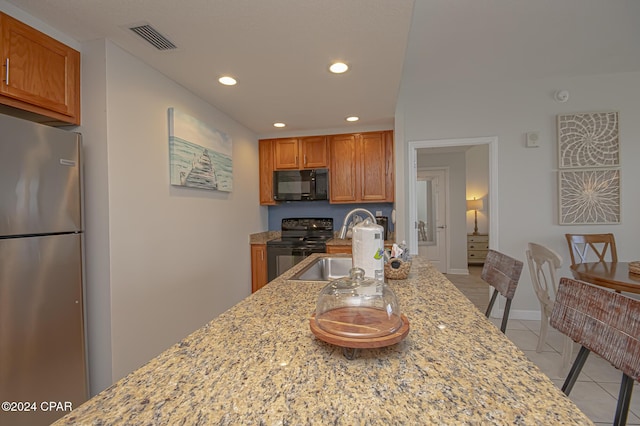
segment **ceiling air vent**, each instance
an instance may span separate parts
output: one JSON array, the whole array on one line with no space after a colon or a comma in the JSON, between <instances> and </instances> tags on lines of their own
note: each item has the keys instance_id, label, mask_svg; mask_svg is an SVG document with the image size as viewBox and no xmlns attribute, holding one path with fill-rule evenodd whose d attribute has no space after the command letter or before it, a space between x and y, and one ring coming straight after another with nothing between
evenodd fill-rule
<instances>
[{"instance_id":1,"label":"ceiling air vent","mask_svg":"<svg viewBox=\"0 0 640 426\"><path fill-rule=\"evenodd\" d=\"M177 47L169 40L161 34L155 29L151 25L146 24L130 27L130 31L131 30L142 38L157 49L162 51L176 49Z\"/></svg>"}]
</instances>

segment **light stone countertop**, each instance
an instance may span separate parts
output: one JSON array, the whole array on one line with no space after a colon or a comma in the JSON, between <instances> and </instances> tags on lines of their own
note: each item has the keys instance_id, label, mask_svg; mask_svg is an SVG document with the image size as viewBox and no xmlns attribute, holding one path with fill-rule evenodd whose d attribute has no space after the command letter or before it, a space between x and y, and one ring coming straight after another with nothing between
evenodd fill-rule
<instances>
[{"instance_id":1,"label":"light stone countertop","mask_svg":"<svg viewBox=\"0 0 640 426\"><path fill-rule=\"evenodd\" d=\"M280 238L281 236L281 231L265 231L258 233L250 234L250 244L266 244L267 241Z\"/></svg>"},{"instance_id":2,"label":"light stone countertop","mask_svg":"<svg viewBox=\"0 0 640 426\"><path fill-rule=\"evenodd\" d=\"M559 424L593 424L584 414L441 274L424 259L414 257L409 279L387 282L397 295L401 309L410 321L410 332L403 342L385 348L360 350L355 360L346 360L341 349L316 339L309 329L309 319L314 310L317 297L325 283L288 281L290 276L323 254L314 254L235 306L61 419L55 425L172 425L177 424L200 425L297 425L484 424L554 425Z\"/></svg>"}]
</instances>

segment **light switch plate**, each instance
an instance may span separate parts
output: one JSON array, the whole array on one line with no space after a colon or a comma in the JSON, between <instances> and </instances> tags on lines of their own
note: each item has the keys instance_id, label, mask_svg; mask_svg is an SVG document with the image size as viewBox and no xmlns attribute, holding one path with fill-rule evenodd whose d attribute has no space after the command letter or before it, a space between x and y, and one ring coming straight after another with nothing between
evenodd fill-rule
<instances>
[{"instance_id":1,"label":"light switch plate","mask_svg":"<svg viewBox=\"0 0 640 426\"><path fill-rule=\"evenodd\" d=\"M541 146L539 145L540 141L539 132L535 131L536 132L527 132L526 135L526 147L531 148Z\"/></svg>"}]
</instances>

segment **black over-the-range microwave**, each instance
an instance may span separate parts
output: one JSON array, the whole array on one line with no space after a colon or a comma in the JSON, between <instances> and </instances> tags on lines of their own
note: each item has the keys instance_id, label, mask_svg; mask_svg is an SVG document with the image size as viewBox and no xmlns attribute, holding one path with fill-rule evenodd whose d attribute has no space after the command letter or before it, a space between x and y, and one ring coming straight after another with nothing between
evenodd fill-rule
<instances>
[{"instance_id":1,"label":"black over-the-range microwave","mask_svg":"<svg viewBox=\"0 0 640 426\"><path fill-rule=\"evenodd\" d=\"M273 181L274 200L279 201L303 201L324 200L328 199L328 169L312 169L308 170L299 170L273 171Z\"/></svg>"}]
</instances>

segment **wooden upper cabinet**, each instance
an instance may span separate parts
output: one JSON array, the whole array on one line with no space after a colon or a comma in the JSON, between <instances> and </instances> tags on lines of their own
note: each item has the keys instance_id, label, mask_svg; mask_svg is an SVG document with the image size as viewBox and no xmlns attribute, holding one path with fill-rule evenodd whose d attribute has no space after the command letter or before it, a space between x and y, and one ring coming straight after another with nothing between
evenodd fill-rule
<instances>
[{"instance_id":1,"label":"wooden upper cabinet","mask_svg":"<svg viewBox=\"0 0 640 426\"><path fill-rule=\"evenodd\" d=\"M302 168L310 169L321 168L327 168L329 164L329 152L327 144L327 138L324 136L313 136L309 137L300 138L300 149L302 161Z\"/></svg>"},{"instance_id":2,"label":"wooden upper cabinet","mask_svg":"<svg viewBox=\"0 0 640 426\"><path fill-rule=\"evenodd\" d=\"M286 139L277 139L274 141L275 167L276 170L283 169L299 169L299 157L298 138L288 138Z\"/></svg>"},{"instance_id":3,"label":"wooden upper cabinet","mask_svg":"<svg viewBox=\"0 0 640 426\"><path fill-rule=\"evenodd\" d=\"M372 202L393 202L394 198L393 157L393 137L391 131L383 131L358 134L338 135L330 137L330 202L335 203Z\"/></svg>"},{"instance_id":4,"label":"wooden upper cabinet","mask_svg":"<svg viewBox=\"0 0 640 426\"><path fill-rule=\"evenodd\" d=\"M347 203L357 201L357 196L356 187L359 183L357 178L356 161L356 151L357 135L346 134L330 136L329 140L330 156L330 181L329 190L331 203Z\"/></svg>"},{"instance_id":5,"label":"wooden upper cabinet","mask_svg":"<svg viewBox=\"0 0 640 426\"><path fill-rule=\"evenodd\" d=\"M312 137L276 139L274 142L275 170L303 169L324 168L328 167L328 152L326 138L325 136L310 136Z\"/></svg>"},{"instance_id":6,"label":"wooden upper cabinet","mask_svg":"<svg viewBox=\"0 0 640 426\"><path fill-rule=\"evenodd\" d=\"M386 175L386 202L394 202L395 186L395 171L394 150L394 146L393 131L384 131L385 143L385 155L386 167L385 165Z\"/></svg>"},{"instance_id":7,"label":"wooden upper cabinet","mask_svg":"<svg viewBox=\"0 0 640 426\"><path fill-rule=\"evenodd\" d=\"M31 112L46 117L51 118L50 122L54 124L58 122L72 124L80 124L80 53L50 37L5 14L0 13L0 48L2 52L2 81L0 85L0 103Z\"/></svg>"},{"instance_id":8,"label":"wooden upper cabinet","mask_svg":"<svg viewBox=\"0 0 640 426\"><path fill-rule=\"evenodd\" d=\"M385 201L387 197L386 192L386 150L384 132L361 134L358 148L359 154L360 193L360 199L363 201Z\"/></svg>"},{"instance_id":9,"label":"wooden upper cabinet","mask_svg":"<svg viewBox=\"0 0 640 426\"><path fill-rule=\"evenodd\" d=\"M273 181L274 159L274 148L273 150L274 140L259 140L259 169L260 191L260 205L275 205L276 203L273 196Z\"/></svg>"},{"instance_id":10,"label":"wooden upper cabinet","mask_svg":"<svg viewBox=\"0 0 640 426\"><path fill-rule=\"evenodd\" d=\"M259 141L260 167L260 205L274 205L273 194L273 171L310 168L329 168L329 198L331 203L394 202L394 160L393 131L380 131L363 133L276 139Z\"/></svg>"}]
</instances>

